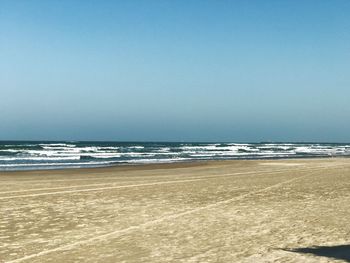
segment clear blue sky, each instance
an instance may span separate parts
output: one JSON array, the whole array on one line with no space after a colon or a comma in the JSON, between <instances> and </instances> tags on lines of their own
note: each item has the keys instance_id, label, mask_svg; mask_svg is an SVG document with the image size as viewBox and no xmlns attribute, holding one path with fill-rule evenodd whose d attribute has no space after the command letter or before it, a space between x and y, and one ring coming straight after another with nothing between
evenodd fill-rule
<instances>
[{"instance_id":1,"label":"clear blue sky","mask_svg":"<svg viewBox=\"0 0 350 263\"><path fill-rule=\"evenodd\" d=\"M0 0L0 139L138 140L237 141L350 141L350 0L233 1L178 0L112 1L62 1Z\"/></svg>"}]
</instances>

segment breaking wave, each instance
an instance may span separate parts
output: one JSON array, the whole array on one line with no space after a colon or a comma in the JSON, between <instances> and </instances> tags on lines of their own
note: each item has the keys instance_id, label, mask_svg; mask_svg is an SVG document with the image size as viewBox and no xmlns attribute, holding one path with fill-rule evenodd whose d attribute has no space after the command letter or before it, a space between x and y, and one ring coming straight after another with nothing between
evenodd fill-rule
<instances>
[{"instance_id":1,"label":"breaking wave","mask_svg":"<svg viewBox=\"0 0 350 263\"><path fill-rule=\"evenodd\" d=\"M305 143L152 143L148 142L142 143L109 142L0 142L0 170L14 170L37 169L104 166L122 164L164 163L197 160L249 159L280 158L309 157L338 156L350 156L350 144Z\"/></svg>"}]
</instances>

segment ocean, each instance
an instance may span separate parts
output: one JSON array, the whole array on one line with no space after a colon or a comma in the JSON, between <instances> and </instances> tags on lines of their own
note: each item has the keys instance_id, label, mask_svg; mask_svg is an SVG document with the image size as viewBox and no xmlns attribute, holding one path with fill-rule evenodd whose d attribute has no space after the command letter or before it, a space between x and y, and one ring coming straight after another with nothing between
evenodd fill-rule
<instances>
[{"instance_id":1,"label":"ocean","mask_svg":"<svg viewBox=\"0 0 350 263\"><path fill-rule=\"evenodd\" d=\"M181 162L202 160L257 159L286 158L311 157L344 156L350 156L350 144L312 143L201 143L179 142L82 142L72 141L52 142L44 141L46 142L4 141L0 141L0 171L15 170L52 169L94 167L128 164L163 163Z\"/></svg>"}]
</instances>

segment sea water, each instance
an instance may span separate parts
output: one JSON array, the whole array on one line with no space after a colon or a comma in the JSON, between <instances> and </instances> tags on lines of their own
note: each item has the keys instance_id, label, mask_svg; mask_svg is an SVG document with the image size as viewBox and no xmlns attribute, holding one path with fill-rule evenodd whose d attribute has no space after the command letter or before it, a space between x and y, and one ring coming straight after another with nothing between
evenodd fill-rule
<instances>
[{"instance_id":1,"label":"sea water","mask_svg":"<svg viewBox=\"0 0 350 263\"><path fill-rule=\"evenodd\" d=\"M350 144L312 143L233 143L235 142L215 143L167 142L80 142L72 141L50 142L0 141L0 170L18 170L70 168L93 167L127 164L166 163L201 160L247 159L291 158L306 157L350 156Z\"/></svg>"}]
</instances>

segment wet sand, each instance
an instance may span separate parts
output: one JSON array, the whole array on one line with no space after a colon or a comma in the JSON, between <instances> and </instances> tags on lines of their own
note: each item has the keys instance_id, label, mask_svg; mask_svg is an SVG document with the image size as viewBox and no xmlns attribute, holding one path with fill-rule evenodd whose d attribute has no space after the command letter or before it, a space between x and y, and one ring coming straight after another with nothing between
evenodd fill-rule
<instances>
[{"instance_id":1,"label":"wet sand","mask_svg":"<svg viewBox=\"0 0 350 263\"><path fill-rule=\"evenodd\" d=\"M0 262L156 262L350 262L350 158L331 158L326 159L308 159L236 161L217 161L194 163L48 171L12 172L0 172Z\"/></svg>"}]
</instances>

